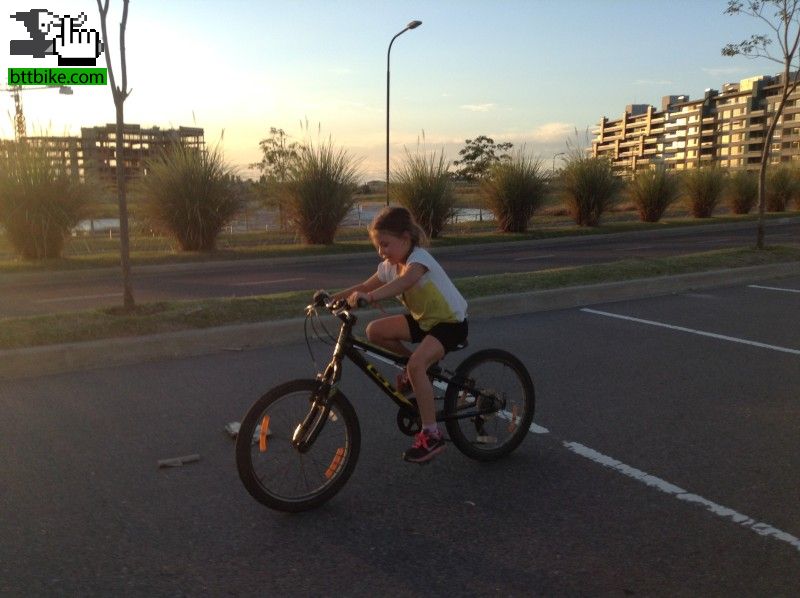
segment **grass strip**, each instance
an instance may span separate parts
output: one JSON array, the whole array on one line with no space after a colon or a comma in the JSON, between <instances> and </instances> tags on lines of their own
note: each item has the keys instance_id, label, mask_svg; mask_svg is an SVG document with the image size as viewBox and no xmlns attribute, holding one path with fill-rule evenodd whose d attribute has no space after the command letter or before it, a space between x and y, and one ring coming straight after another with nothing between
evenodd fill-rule
<instances>
[{"instance_id":1,"label":"grass strip","mask_svg":"<svg viewBox=\"0 0 800 598\"><path fill-rule=\"evenodd\" d=\"M125 313L119 308L115 308L19 318L0 318L0 349L8 349L161 333L282 319L303 316L303 308L310 300L312 290L249 297L149 303L138 305L133 313ZM455 283L468 300L480 297L599 283L786 262L800 262L800 246L773 246L760 252L749 248L728 249L671 257L646 259L638 258L602 264L536 271L527 273L500 274L456 279Z\"/></svg>"}]
</instances>

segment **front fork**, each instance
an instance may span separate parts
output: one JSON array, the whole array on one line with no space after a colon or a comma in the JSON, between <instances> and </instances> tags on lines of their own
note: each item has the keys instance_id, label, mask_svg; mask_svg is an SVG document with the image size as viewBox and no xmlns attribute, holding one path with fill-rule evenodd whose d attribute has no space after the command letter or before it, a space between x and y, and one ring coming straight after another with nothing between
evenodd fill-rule
<instances>
[{"instance_id":1,"label":"front fork","mask_svg":"<svg viewBox=\"0 0 800 598\"><path fill-rule=\"evenodd\" d=\"M330 406L329 401L336 391L335 384L341 377L341 362L343 354L342 343L345 334L342 334L337 342L332 359L326 368L324 374L317 374L318 387L310 398L310 408L304 419L295 429L292 439L292 446L301 453L305 453L309 451L321 432L330 415Z\"/></svg>"}]
</instances>

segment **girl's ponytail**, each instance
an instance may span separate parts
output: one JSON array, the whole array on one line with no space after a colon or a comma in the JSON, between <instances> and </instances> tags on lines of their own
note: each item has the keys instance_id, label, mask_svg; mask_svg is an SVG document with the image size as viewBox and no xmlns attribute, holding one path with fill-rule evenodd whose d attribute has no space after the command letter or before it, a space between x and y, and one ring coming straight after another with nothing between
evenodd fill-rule
<instances>
[{"instance_id":1,"label":"girl's ponytail","mask_svg":"<svg viewBox=\"0 0 800 598\"><path fill-rule=\"evenodd\" d=\"M380 211L375 217L370 225L368 230L371 235L377 232L386 232L398 237L407 232L410 236L413 247L428 244L428 238L425 232L422 228L415 220L412 215L406 208L397 206L391 207L387 206Z\"/></svg>"}]
</instances>

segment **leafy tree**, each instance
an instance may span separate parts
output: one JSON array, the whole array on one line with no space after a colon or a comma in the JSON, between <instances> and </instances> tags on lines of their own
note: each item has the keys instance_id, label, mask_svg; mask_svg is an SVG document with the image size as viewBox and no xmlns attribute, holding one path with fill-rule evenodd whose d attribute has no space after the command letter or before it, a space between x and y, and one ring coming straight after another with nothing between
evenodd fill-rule
<instances>
[{"instance_id":1,"label":"leafy tree","mask_svg":"<svg viewBox=\"0 0 800 598\"><path fill-rule=\"evenodd\" d=\"M457 168L454 175L458 179L471 181L480 180L486 177L492 165L498 162L512 159L508 152L513 146L511 142L496 143L492 138L482 135L474 139L466 139L464 148L459 151L461 158L452 162Z\"/></svg>"},{"instance_id":2,"label":"leafy tree","mask_svg":"<svg viewBox=\"0 0 800 598\"><path fill-rule=\"evenodd\" d=\"M753 58L764 58L781 64L783 68L781 80L782 86L778 102L769 114L768 125L761 154L759 174L758 199L759 211L756 247L762 250L764 246L764 217L766 201L766 174L774 132L781 117L789 96L796 90L800 81L800 58L797 53L800 42L800 0L729 0L725 14L734 15L743 14L760 20L771 30L771 34L755 34L743 41L726 45L722 50L723 56L735 56L740 55ZM781 54L769 52L773 41L777 43Z\"/></svg>"},{"instance_id":3,"label":"leafy tree","mask_svg":"<svg viewBox=\"0 0 800 598\"><path fill-rule=\"evenodd\" d=\"M249 165L259 170L261 174L258 183L260 195L266 207L278 208L281 227L285 226L285 218L281 198L280 187L285 184L288 179L291 168L298 158L300 153L304 146L296 142L289 142L289 138L285 131L280 128L270 127L269 136L258 143L262 153L262 161Z\"/></svg>"}]
</instances>

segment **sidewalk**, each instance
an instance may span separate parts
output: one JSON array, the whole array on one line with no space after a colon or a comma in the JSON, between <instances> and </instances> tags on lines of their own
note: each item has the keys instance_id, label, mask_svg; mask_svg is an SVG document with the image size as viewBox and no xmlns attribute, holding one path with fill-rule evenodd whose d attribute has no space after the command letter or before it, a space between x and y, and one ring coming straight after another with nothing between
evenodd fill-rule
<instances>
[{"instance_id":1,"label":"sidewalk","mask_svg":"<svg viewBox=\"0 0 800 598\"><path fill-rule=\"evenodd\" d=\"M63 372L230 351L236 351L303 342L303 317L286 320L185 331L174 333L0 351L0 380L33 377ZM693 273L675 276L658 277L479 298L470 301L469 314L472 321L493 317L580 307L595 304L666 295L716 287L732 286L787 276L800 276L800 263L777 264ZM378 311L366 310L359 314L362 323L375 316Z\"/></svg>"}]
</instances>

